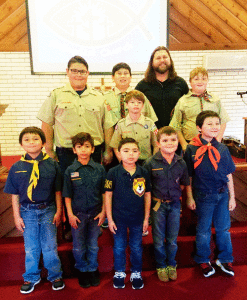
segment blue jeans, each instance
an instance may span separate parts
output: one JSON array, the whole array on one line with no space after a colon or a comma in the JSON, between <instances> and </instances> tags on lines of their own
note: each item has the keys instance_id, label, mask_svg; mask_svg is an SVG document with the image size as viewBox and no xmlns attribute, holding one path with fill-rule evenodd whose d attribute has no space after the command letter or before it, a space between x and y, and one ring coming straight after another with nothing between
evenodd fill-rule
<instances>
[{"instance_id":1,"label":"blue jeans","mask_svg":"<svg viewBox=\"0 0 247 300\"><path fill-rule=\"evenodd\" d=\"M34 283L40 279L40 273L39 264L41 251L43 255L44 266L48 271L48 280L52 282L57 279L62 278L62 273L60 260L58 256L57 247L57 234L56 225L52 224L54 216L56 209L54 205L45 207L44 209L35 209L36 205L27 205L27 207L21 206L20 210L22 219L23 219L25 226L24 230L25 258L25 272L23 275L24 281L28 281Z\"/></svg>"},{"instance_id":2,"label":"blue jeans","mask_svg":"<svg viewBox=\"0 0 247 300\"><path fill-rule=\"evenodd\" d=\"M97 259L99 247L98 246L98 239L100 232L100 228L98 225L98 219L94 221L95 214L88 214L79 212L74 214L80 219L81 223L78 223L78 228L76 229L72 228L73 246L73 253L75 260L75 268L82 272L91 272L96 271L98 267L98 263Z\"/></svg>"},{"instance_id":3,"label":"blue jeans","mask_svg":"<svg viewBox=\"0 0 247 300\"><path fill-rule=\"evenodd\" d=\"M175 259L177 251L177 238L179 230L180 224L180 215L181 201L177 201L173 202L168 202L170 203L162 202L157 212L152 209L152 231L154 246L154 251L156 263L156 268L165 268L168 266L176 266L176 261Z\"/></svg>"},{"instance_id":4,"label":"blue jeans","mask_svg":"<svg viewBox=\"0 0 247 300\"><path fill-rule=\"evenodd\" d=\"M230 234L229 230L230 228L229 198L228 193L228 189L222 193L214 194L207 194L200 192L194 192L194 197L196 204L196 210L198 221L196 231L196 254L194 259L198 263L207 263L210 261L209 257L211 252L210 249L211 231L212 221L215 227L216 235L216 243L217 249L219 253L218 258L222 263L231 262L233 261L232 250L232 246Z\"/></svg>"},{"instance_id":5,"label":"blue jeans","mask_svg":"<svg viewBox=\"0 0 247 300\"><path fill-rule=\"evenodd\" d=\"M126 259L127 237L127 229L129 229L129 244L131 252L130 255L131 268L131 272L142 272L142 254L143 250L142 245L142 238L143 224L137 225L116 224L117 228L116 234L112 235L114 236L114 268L116 272L125 272L126 266Z\"/></svg>"}]
</instances>

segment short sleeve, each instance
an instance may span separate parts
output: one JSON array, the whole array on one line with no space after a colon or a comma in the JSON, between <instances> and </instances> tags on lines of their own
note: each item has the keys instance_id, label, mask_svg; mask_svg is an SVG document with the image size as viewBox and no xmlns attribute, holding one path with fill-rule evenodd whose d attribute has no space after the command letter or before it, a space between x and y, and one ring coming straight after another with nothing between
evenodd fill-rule
<instances>
[{"instance_id":1,"label":"short sleeve","mask_svg":"<svg viewBox=\"0 0 247 300\"><path fill-rule=\"evenodd\" d=\"M19 191L17 182L15 182L15 178L14 167L12 166L8 174L7 180L4 188L4 192L8 194L19 195Z\"/></svg>"},{"instance_id":2,"label":"short sleeve","mask_svg":"<svg viewBox=\"0 0 247 300\"><path fill-rule=\"evenodd\" d=\"M118 148L118 145L122 138L121 129L121 128L118 123L115 127L115 129L111 140L110 145L112 148Z\"/></svg>"},{"instance_id":3,"label":"short sleeve","mask_svg":"<svg viewBox=\"0 0 247 300\"><path fill-rule=\"evenodd\" d=\"M37 118L42 121L52 126L55 124L55 111L56 103L55 96L55 92L53 91L49 97L45 100L38 113Z\"/></svg>"},{"instance_id":4,"label":"short sleeve","mask_svg":"<svg viewBox=\"0 0 247 300\"><path fill-rule=\"evenodd\" d=\"M114 170L112 169L110 169L107 174L106 177L104 186L104 190L107 191L113 191L114 189L114 183L115 185L114 178Z\"/></svg>"}]
</instances>

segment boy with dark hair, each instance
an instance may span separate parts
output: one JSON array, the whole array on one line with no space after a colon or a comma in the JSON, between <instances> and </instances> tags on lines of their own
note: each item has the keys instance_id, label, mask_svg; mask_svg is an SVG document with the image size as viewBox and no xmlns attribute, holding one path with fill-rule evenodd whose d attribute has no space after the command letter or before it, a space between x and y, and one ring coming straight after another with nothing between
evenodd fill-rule
<instances>
[{"instance_id":1,"label":"boy with dark hair","mask_svg":"<svg viewBox=\"0 0 247 300\"><path fill-rule=\"evenodd\" d=\"M140 157L139 162L141 163L157 151L156 138L157 128L154 122L150 118L146 117L142 114L142 110L145 102L145 98L144 94L136 90L131 90L126 96L126 106L128 109L129 113L126 118L120 120L115 127L115 130L111 140L110 145L114 150L115 154L120 162L121 157L117 149L118 145L121 139L128 137L134 138L138 142L140 150Z\"/></svg>"},{"instance_id":2,"label":"boy with dark hair","mask_svg":"<svg viewBox=\"0 0 247 300\"><path fill-rule=\"evenodd\" d=\"M48 280L52 282L52 290L58 290L63 289L65 285L63 284L61 265L57 251L57 236L56 227L60 224L62 212L62 199L61 195L62 183L60 170L58 164L46 154L41 151L46 141L44 133L40 128L34 127L28 127L23 129L19 136L19 141L26 154L16 163L11 167L5 187L4 192L12 194L12 202L15 225L23 234L25 246L25 272L23 275L24 283L21 287L20 292L24 294L30 293L34 290L34 286L41 281L39 265L41 251L43 255L44 266L48 271Z\"/></svg>"},{"instance_id":3,"label":"boy with dark hair","mask_svg":"<svg viewBox=\"0 0 247 300\"><path fill-rule=\"evenodd\" d=\"M124 280L126 276L125 270L126 264L127 232L129 229L129 244L131 251L130 257L131 263L131 275L130 279L133 289L140 289L144 286L141 274L142 268L142 233L147 231L150 208L151 187L149 177L146 171L136 163L140 153L137 142L131 138L126 138L120 141L118 149L120 154L122 163L115 167L109 170L105 183L105 196L106 210L108 221L110 231L114 234L114 264L115 274L113 280L113 284L114 288L125 288Z\"/></svg>"},{"instance_id":4,"label":"boy with dark hair","mask_svg":"<svg viewBox=\"0 0 247 300\"><path fill-rule=\"evenodd\" d=\"M78 275L78 279L80 286L86 288L92 286L98 286L100 283L97 258L98 252L98 239L100 232L100 227L104 221L105 217L105 210L103 200L105 175L105 171L103 166L95 162L90 157L94 150L94 141L91 134L82 132L72 137L73 152L79 157L65 170L64 181L63 196L65 200L69 221L72 228L73 246L73 253L75 260L75 268L79 271Z\"/></svg>"},{"instance_id":5,"label":"boy with dark hair","mask_svg":"<svg viewBox=\"0 0 247 300\"><path fill-rule=\"evenodd\" d=\"M236 206L232 173L236 170L230 154L228 148L224 145L218 142L216 138L220 130L220 117L215 111L203 111L197 116L196 121L197 128L200 134L193 138L186 150L184 156L192 182L192 189L193 193L187 199L187 204L190 209L195 210L198 218L196 232L196 254L194 259L200 266L205 277L209 277L215 273L215 269L211 265L209 257L211 252L210 250L211 228L213 222L216 234L216 244L218 251L218 256L216 263L226 274L234 276L234 272L231 264L233 260L231 239L229 231L230 227L230 211L234 210Z\"/></svg>"},{"instance_id":6,"label":"boy with dark hair","mask_svg":"<svg viewBox=\"0 0 247 300\"><path fill-rule=\"evenodd\" d=\"M177 240L180 224L180 215L181 203L180 199L184 186L189 186L189 178L186 164L182 158L175 153L178 146L178 139L176 131L171 126L166 126L159 129L157 136L157 143L160 151L146 161L144 166L149 172L151 176L152 192L152 208L151 212L152 224L152 231L157 274L159 279L165 282L177 279L177 272L176 270L177 264L175 259L177 251Z\"/></svg>"},{"instance_id":7,"label":"boy with dark hair","mask_svg":"<svg viewBox=\"0 0 247 300\"><path fill-rule=\"evenodd\" d=\"M126 94L134 89L130 87L132 77L131 73L131 69L129 65L122 62L115 65L112 70L112 79L116 86L111 90L105 93L104 95L106 102L112 110L113 113L117 120L119 120L126 117L128 113L128 110L126 106ZM144 106L141 112L146 116L150 118L155 122L158 120L156 115L148 99L144 95L145 99Z\"/></svg>"}]
</instances>

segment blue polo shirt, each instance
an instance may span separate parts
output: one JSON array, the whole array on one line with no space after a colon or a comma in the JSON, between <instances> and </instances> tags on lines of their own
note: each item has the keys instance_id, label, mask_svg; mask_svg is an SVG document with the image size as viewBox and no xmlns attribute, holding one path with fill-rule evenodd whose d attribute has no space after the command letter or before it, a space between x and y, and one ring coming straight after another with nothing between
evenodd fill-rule
<instances>
[{"instance_id":1,"label":"blue polo shirt","mask_svg":"<svg viewBox=\"0 0 247 300\"><path fill-rule=\"evenodd\" d=\"M23 161L19 161L14 164L10 169L4 190L4 192L10 194L19 195L19 202L22 204L32 204L47 203L51 203L55 201L55 195L56 191L62 191L62 178L59 166L57 162L51 158L45 159L47 160L42 160L44 154L41 152L35 160L39 160L39 170L40 176L37 185L35 189L33 189L32 198L33 202L28 198L27 194L27 190L29 183L31 172L32 172L33 164ZM31 156L26 153L25 158L27 160L32 160Z\"/></svg>"},{"instance_id":2,"label":"blue polo shirt","mask_svg":"<svg viewBox=\"0 0 247 300\"><path fill-rule=\"evenodd\" d=\"M72 209L74 214L78 212L89 213L97 215L102 209L102 194L104 194L104 185L106 174L104 167L98 163L94 162L92 158L91 158L87 165L82 165L76 158L72 165L67 168L65 172L64 177L63 197L71 198Z\"/></svg>"},{"instance_id":3,"label":"blue polo shirt","mask_svg":"<svg viewBox=\"0 0 247 300\"><path fill-rule=\"evenodd\" d=\"M236 168L229 152L228 147L218 142L214 137L211 142L211 143L219 152L221 156L217 171L214 168L210 161L207 150L202 161L198 167L194 170L195 155L196 151L200 147L189 144L185 152L184 159L186 161L188 168L189 176L192 177L192 186L194 190L198 190L206 192L215 193L220 189L226 186L228 181L227 175L233 173ZM205 139L200 138L203 144L205 145L208 143Z\"/></svg>"},{"instance_id":4,"label":"blue polo shirt","mask_svg":"<svg viewBox=\"0 0 247 300\"><path fill-rule=\"evenodd\" d=\"M162 200L168 199L174 201L179 201L180 195L181 197L182 191L180 185L186 186L190 184L188 172L186 164L184 160L179 156L175 154L170 165L162 155L160 151L155 154L155 155L151 157L146 161L144 166L149 172L151 177L152 191L152 196Z\"/></svg>"},{"instance_id":5,"label":"blue polo shirt","mask_svg":"<svg viewBox=\"0 0 247 300\"><path fill-rule=\"evenodd\" d=\"M123 168L122 164L119 165L109 170L106 180L105 185L105 191L113 191L112 204L112 213L114 222L117 224L121 223L139 225L144 221L144 194L151 191L151 187L150 180L148 173L142 166L136 165L136 169L135 173L131 177L131 174Z\"/></svg>"}]
</instances>

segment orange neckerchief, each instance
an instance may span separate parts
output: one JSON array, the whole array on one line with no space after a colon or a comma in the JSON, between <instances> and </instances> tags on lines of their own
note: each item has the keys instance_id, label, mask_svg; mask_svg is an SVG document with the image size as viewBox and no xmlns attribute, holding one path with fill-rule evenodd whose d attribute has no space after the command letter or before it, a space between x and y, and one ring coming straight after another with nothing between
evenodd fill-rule
<instances>
[{"instance_id":1,"label":"orange neckerchief","mask_svg":"<svg viewBox=\"0 0 247 300\"><path fill-rule=\"evenodd\" d=\"M204 157L206 151L208 151L208 155L211 162L215 170L217 171L219 162L221 157L219 152L210 142L206 145L203 145L203 144L200 139L200 134L199 134L191 140L190 144L195 145L193 146L198 146L201 148L198 148L195 155L195 159L194 168L196 168L202 161Z\"/></svg>"}]
</instances>

